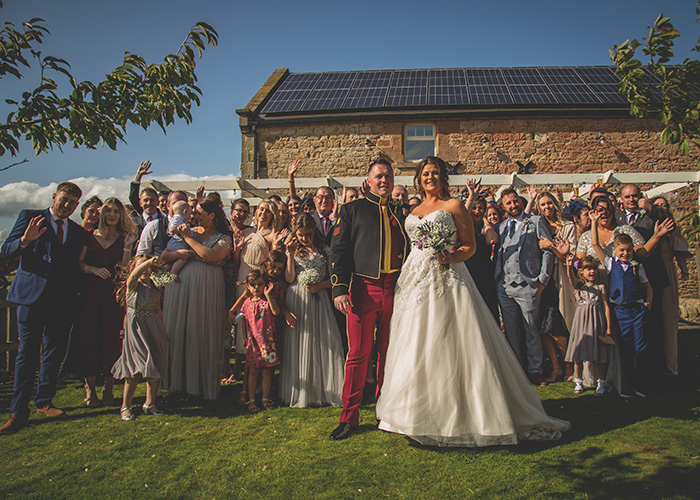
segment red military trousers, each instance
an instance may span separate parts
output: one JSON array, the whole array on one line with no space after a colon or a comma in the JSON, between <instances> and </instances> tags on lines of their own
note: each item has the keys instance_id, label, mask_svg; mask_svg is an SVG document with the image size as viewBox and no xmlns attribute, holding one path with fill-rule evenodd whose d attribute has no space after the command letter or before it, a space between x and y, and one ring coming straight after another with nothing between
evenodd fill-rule
<instances>
[{"instance_id":1,"label":"red military trousers","mask_svg":"<svg viewBox=\"0 0 700 500\"><path fill-rule=\"evenodd\" d=\"M366 377L367 367L376 333L377 367L377 387L375 397L379 397L384 377L384 367L389 338L390 322L393 310L395 286L399 272L388 274L382 274L378 279L364 278L354 275L349 294L352 305L347 316L347 331L349 348L345 368L345 375L342 396L343 408L340 419L340 423L348 423L354 427L359 426L359 407L361 403Z\"/></svg>"}]
</instances>

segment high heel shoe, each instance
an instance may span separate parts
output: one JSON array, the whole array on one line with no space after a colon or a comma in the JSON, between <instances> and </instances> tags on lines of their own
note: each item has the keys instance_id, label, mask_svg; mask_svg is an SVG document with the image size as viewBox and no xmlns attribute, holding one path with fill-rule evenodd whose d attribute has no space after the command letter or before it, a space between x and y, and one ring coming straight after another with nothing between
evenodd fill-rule
<instances>
[{"instance_id":1,"label":"high heel shoe","mask_svg":"<svg viewBox=\"0 0 700 500\"><path fill-rule=\"evenodd\" d=\"M144 415L163 415L164 413L159 410L156 406L155 404L149 405L144 404L142 407L142 412L143 410Z\"/></svg>"},{"instance_id":2,"label":"high heel shoe","mask_svg":"<svg viewBox=\"0 0 700 500\"><path fill-rule=\"evenodd\" d=\"M137 419L136 415L134 413L130 407L125 407L120 409L121 419L124 421L132 421ZM127 415L124 413L128 411L131 414Z\"/></svg>"}]
</instances>

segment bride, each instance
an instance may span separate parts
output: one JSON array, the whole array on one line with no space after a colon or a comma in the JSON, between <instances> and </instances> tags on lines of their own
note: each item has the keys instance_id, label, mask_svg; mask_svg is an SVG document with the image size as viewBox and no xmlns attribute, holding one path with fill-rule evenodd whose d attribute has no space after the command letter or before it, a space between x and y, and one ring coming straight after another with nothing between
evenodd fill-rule
<instances>
[{"instance_id":1,"label":"bride","mask_svg":"<svg viewBox=\"0 0 700 500\"><path fill-rule=\"evenodd\" d=\"M421 444L436 446L482 446L515 444L520 440L557 440L570 426L568 422L548 417L539 397L522 370L500 329L480 295L463 261L474 253L475 242L471 219L462 203L450 197L446 165L440 158L429 156L417 165L414 182L424 201L406 219L405 227L411 239L415 241L419 226L426 221L443 224L457 232L452 241L460 241L460 247L436 255L431 247L420 249L413 245L397 283L383 388L375 409L380 429L407 435ZM441 264L450 265L447 270L441 270Z\"/></svg>"}]
</instances>

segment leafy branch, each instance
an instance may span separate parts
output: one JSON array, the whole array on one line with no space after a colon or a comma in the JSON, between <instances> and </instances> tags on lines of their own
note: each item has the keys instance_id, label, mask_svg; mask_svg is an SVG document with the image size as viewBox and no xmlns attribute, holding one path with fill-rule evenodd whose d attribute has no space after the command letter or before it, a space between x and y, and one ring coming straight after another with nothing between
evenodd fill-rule
<instances>
[{"instance_id":1,"label":"leafy branch","mask_svg":"<svg viewBox=\"0 0 700 500\"><path fill-rule=\"evenodd\" d=\"M16 156L22 139L31 141L36 155L69 144L76 148L82 146L92 149L104 144L114 150L124 139L127 125L131 123L146 129L154 123L164 130L178 118L189 124L192 120L192 104L199 105L201 92L196 83L196 59L201 58L206 47L218 45L218 33L208 23L200 22L191 28L177 52L166 56L160 64L148 64L141 56L126 52L122 64L106 76L104 81L94 84L88 80L79 82L72 76L68 61L50 56L42 56L37 48L49 32L41 18L33 18L16 29L14 24L6 21L0 33L0 79L6 75L22 79L22 68L31 68L31 57L39 61L41 80L35 89L23 92L20 100L6 99L7 103L15 108L0 125L0 157L6 153ZM72 90L68 96L59 95L57 82L46 74L58 74L66 78Z\"/></svg>"},{"instance_id":2,"label":"leafy branch","mask_svg":"<svg viewBox=\"0 0 700 500\"><path fill-rule=\"evenodd\" d=\"M657 118L664 126L660 138L663 144L677 144L681 154L688 154L692 144L700 147L700 60L685 58L682 64L672 65L668 64L674 55L674 40L680 36L680 32L672 25L669 18L660 14L641 43L635 39L627 41L609 51L617 72L621 79L620 91L627 96L630 106L630 115L639 118ZM644 64L635 57L636 51L641 47L643 55L649 58L648 64ZM692 51L700 53L700 37ZM698 1L696 24L700 19L700 0Z\"/></svg>"}]
</instances>

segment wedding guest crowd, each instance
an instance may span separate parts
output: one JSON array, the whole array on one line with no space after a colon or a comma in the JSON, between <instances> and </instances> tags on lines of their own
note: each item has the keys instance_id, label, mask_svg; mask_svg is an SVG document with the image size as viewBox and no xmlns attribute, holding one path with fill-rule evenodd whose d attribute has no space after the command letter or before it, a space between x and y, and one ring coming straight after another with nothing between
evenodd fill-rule
<instances>
[{"instance_id":1,"label":"wedding guest crowd","mask_svg":"<svg viewBox=\"0 0 700 500\"><path fill-rule=\"evenodd\" d=\"M162 192L141 185L142 177L152 173L150 161L141 162L129 191L133 217L120 199L91 197L80 208L80 226L69 219L83 195L76 184L60 183L47 210L23 210L2 248L3 258L21 260L7 299L18 304L19 347L10 417L0 433L15 433L27 424L35 372L40 369L35 401L37 413L56 418L66 414L53 405L59 368L65 356L66 371L84 381L88 408L114 403L114 380L125 379L120 415L124 421L138 418L131 404L139 379L148 381L143 414L161 415L156 400L160 386L169 395L217 399L221 386L243 381L238 400L252 413L273 408L276 400L293 407L345 405L344 366L348 350L345 316L332 305L330 248L340 231L341 209L369 196L378 207L390 202L405 218L424 201L403 186L395 185L386 200L369 191L371 185L343 188L342 195L326 185L306 193L297 192L295 175L303 165L296 159L288 166L289 194L286 201L275 195L253 207L244 198L233 201L227 218L218 193L206 195L202 186L193 197L182 191ZM619 198L601 187L592 190L588 202L574 195L567 203L561 193L529 187L530 204L514 188L504 189L497 201L490 189L471 179L465 187L463 201L473 226L476 251L464 263L487 309L532 383L543 386L566 378L577 394L594 385L594 395L616 392L624 397L646 397L660 376L678 376L679 283L675 265L687 279L688 245L679 232L666 197L646 200L636 184L624 185ZM365 378L354 373L353 398ZM362 363L372 349L363 345ZM370 359L367 380L374 380Z\"/></svg>"}]
</instances>

